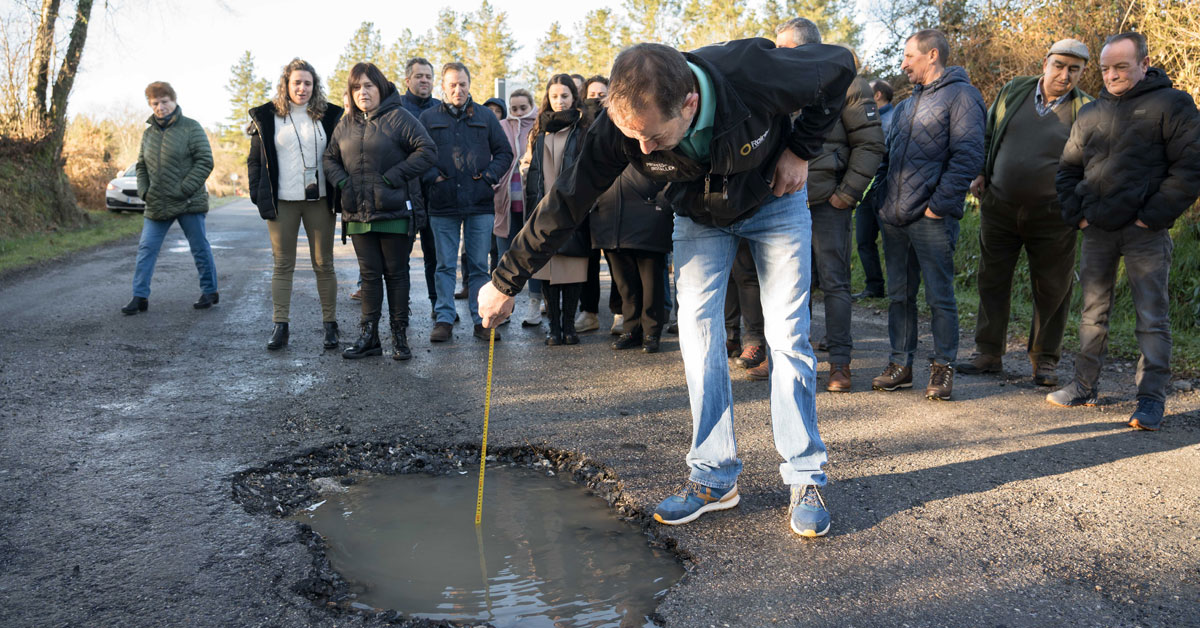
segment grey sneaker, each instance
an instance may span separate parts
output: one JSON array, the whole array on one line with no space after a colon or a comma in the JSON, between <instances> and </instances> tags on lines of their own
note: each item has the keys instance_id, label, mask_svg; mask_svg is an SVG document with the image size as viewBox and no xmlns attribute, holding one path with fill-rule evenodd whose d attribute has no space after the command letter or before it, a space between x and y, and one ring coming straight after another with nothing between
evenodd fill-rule
<instances>
[{"instance_id":1,"label":"grey sneaker","mask_svg":"<svg viewBox=\"0 0 1200 628\"><path fill-rule=\"evenodd\" d=\"M598 315L596 313L581 311L575 319L575 331L580 333L584 332L593 331L599 329Z\"/></svg>"},{"instance_id":2,"label":"grey sneaker","mask_svg":"<svg viewBox=\"0 0 1200 628\"><path fill-rule=\"evenodd\" d=\"M1054 392L1047 394L1046 401L1053 405L1063 407L1086 406L1096 406L1098 401L1096 390L1088 390L1075 381L1073 381L1066 386Z\"/></svg>"},{"instance_id":3,"label":"grey sneaker","mask_svg":"<svg viewBox=\"0 0 1200 628\"><path fill-rule=\"evenodd\" d=\"M955 368L959 373L971 375L990 373L998 373L1002 371L1002 360L1000 356L996 356L978 353L971 357L968 361L958 363Z\"/></svg>"}]
</instances>

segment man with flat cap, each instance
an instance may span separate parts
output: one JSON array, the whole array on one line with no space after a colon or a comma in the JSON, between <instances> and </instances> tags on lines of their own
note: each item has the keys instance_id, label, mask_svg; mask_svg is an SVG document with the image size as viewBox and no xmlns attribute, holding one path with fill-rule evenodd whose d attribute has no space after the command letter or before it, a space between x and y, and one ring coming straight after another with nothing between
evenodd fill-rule
<instances>
[{"instance_id":1,"label":"man with flat cap","mask_svg":"<svg viewBox=\"0 0 1200 628\"><path fill-rule=\"evenodd\" d=\"M971 184L970 192L980 200L980 260L977 279L980 298L975 338L977 352L971 359L956 366L960 374L1000 373L1006 348L1013 277L1022 247L1027 253L1034 308L1027 347L1036 385L1057 386L1056 368L1060 359L1073 282L1076 251L1076 229L1063 223L1054 181L1059 161L1080 107L1094 99L1076 87L1090 57L1086 45L1072 38L1056 42L1045 55L1042 75L1016 77L1003 86L988 112L985 130L986 159L983 171Z\"/></svg>"}]
</instances>

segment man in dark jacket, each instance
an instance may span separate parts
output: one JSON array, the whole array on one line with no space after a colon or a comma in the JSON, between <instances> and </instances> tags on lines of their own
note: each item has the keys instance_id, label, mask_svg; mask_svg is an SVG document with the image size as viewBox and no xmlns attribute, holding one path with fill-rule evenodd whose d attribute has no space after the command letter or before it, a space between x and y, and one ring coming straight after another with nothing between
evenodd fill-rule
<instances>
[{"instance_id":1,"label":"man in dark jacket","mask_svg":"<svg viewBox=\"0 0 1200 628\"><path fill-rule=\"evenodd\" d=\"M432 96L433 82L433 65L422 57L415 57L407 61L405 81L406 92L401 99L402 106L418 120L423 112L441 105L441 101ZM437 262L435 240L430 226L427 224L419 230L428 297L436 318L435 272Z\"/></svg>"},{"instance_id":2,"label":"man in dark jacket","mask_svg":"<svg viewBox=\"0 0 1200 628\"><path fill-rule=\"evenodd\" d=\"M912 96L897 105L887 140L888 150L880 164L871 193L876 199L883 237L889 299L888 326L891 354L887 368L871 382L874 389L892 391L913 386L912 364L917 345L917 316L916 295L922 279L931 313L934 348L925 395L928 399L949 400L953 390L953 363L957 356L959 329L955 294L953 256L968 186L983 167L985 106L980 92L970 84L965 69L959 66L944 67L950 50L944 34L936 30L921 30L907 39L902 67L915 87Z\"/></svg>"},{"instance_id":3,"label":"man in dark jacket","mask_svg":"<svg viewBox=\"0 0 1200 628\"><path fill-rule=\"evenodd\" d=\"M1129 421L1131 427L1156 431L1161 425L1170 373L1171 335L1169 316L1168 277L1172 260L1171 225L1195 202L1200 191L1200 115L1190 95L1174 88L1161 69L1150 67L1146 40L1141 34L1130 32L1109 37L1101 53L1100 64L1105 86L1098 99L1082 108L1062 155L1056 181L1064 222L1082 229L1080 276L1083 304L1073 382L1046 397L1048 402L1059 406L1094 405L1107 342L1108 324L1119 264L1123 256L1137 318L1137 337L1141 354L1136 376L1138 406Z\"/></svg>"},{"instance_id":4,"label":"man in dark jacket","mask_svg":"<svg viewBox=\"0 0 1200 628\"><path fill-rule=\"evenodd\" d=\"M433 343L450 340L455 314L454 298L455 276L461 230L467 262L463 275L469 277L468 297L475 337L486 340L488 336L483 327L477 304L479 289L488 279L487 256L491 248L494 222L493 186L506 174L513 160L513 151L495 116L488 108L474 103L470 95L470 73L462 63L448 63L442 69L442 88L447 100L437 107L425 111L420 118L438 148L438 162L425 176L426 197L437 253L435 325L430 338Z\"/></svg>"},{"instance_id":5,"label":"man in dark jacket","mask_svg":"<svg viewBox=\"0 0 1200 628\"><path fill-rule=\"evenodd\" d=\"M820 153L810 164L808 184L808 200L812 218L812 244L816 278L824 296L825 320L825 344L829 353L830 370L826 390L830 392L849 392L851 388L851 317L852 307L850 290L851 268L851 226L853 209L861 199L877 169L885 150L884 138L871 88L865 78L856 76L849 89L839 118L827 136ZM791 47L821 43L819 30L812 21L796 17L777 28L779 47ZM752 368L750 377L757 375ZM765 365L756 368L766 370Z\"/></svg>"},{"instance_id":6,"label":"man in dark jacket","mask_svg":"<svg viewBox=\"0 0 1200 628\"><path fill-rule=\"evenodd\" d=\"M693 443L687 458L691 473L681 492L662 501L654 513L657 521L668 524L688 523L705 512L730 508L738 503L737 481L741 468L734 439L731 386L725 352L723 315L726 280L739 238L749 241L763 287L762 298L773 367L771 412L783 481L792 486L790 528L801 536L825 535L831 523L817 488L825 483L826 450L817 430L814 393L816 361L809 344L810 218L804 186L808 160L819 155L823 138L836 121L855 70L851 54L840 47L815 45L783 50L764 38L721 42L686 54L659 44L638 44L620 52L613 65L607 111L590 128L575 166L562 174L513 243L482 293L481 304L487 325L496 326L512 312L513 296L585 218L596 200L630 164L650 178L668 183L662 196L676 214L673 236L678 286L680 344L693 414Z\"/></svg>"},{"instance_id":7,"label":"man in dark jacket","mask_svg":"<svg viewBox=\"0 0 1200 628\"><path fill-rule=\"evenodd\" d=\"M961 374L999 373L1002 369L1002 357L1006 350L1013 276L1022 248L1027 252L1034 309L1027 347L1036 385L1057 386L1055 370L1059 361L1073 283L1076 246L1076 228L1063 224L1054 183L1060 157L1080 108L1093 98L1075 87L1090 57L1086 45L1071 38L1054 43L1045 57L1042 75L1016 77L1002 87L988 114L985 131L986 159L984 170L971 185L971 193L980 199L980 259L977 277L979 301L975 338L977 355L956 367Z\"/></svg>"}]
</instances>

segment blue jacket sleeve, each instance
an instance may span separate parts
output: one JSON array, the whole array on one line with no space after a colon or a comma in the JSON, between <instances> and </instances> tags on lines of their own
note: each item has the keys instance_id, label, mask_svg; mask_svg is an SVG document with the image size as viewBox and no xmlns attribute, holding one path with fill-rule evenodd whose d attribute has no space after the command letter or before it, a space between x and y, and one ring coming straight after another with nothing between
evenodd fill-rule
<instances>
[{"instance_id":1,"label":"blue jacket sleeve","mask_svg":"<svg viewBox=\"0 0 1200 628\"><path fill-rule=\"evenodd\" d=\"M986 157L984 144L985 106L981 96L974 87L959 91L951 107L951 118L949 127L948 156L947 165L928 204L929 210L942 217L962 218L965 199L971 182L982 170Z\"/></svg>"}]
</instances>

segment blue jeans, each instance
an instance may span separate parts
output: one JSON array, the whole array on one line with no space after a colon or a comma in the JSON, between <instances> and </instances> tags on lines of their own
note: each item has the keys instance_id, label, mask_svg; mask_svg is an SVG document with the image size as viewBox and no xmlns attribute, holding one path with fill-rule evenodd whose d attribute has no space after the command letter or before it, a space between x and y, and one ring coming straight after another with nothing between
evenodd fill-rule
<instances>
[{"instance_id":1,"label":"blue jeans","mask_svg":"<svg viewBox=\"0 0 1200 628\"><path fill-rule=\"evenodd\" d=\"M205 294L217 293L218 289L215 263L205 230L205 214L201 213L182 214L174 219L160 220L144 218L143 227L139 243L133 280L133 296L147 298L150 294L150 284L162 243L172 223L177 221L187 238L199 277L201 291Z\"/></svg>"},{"instance_id":2,"label":"blue jeans","mask_svg":"<svg viewBox=\"0 0 1200 628\"><path fill-rule=\"evenodd\" d=\"M752 216L727 227L704 226L684 217L675 217L673 240L676 269L679 337L693 420L693 439L687 459L693 481L716 489L733 487L743 466L736 454L731 383L725 345L724 305L729 273L740 239L749 242L762 287L761 298L765 319L765 335L770 351L770 402L775 444L784 461L779 467L784 483L825 485L826 448L818 434L815 404L816 360L809 343L809 309L811 217L807 207L806 190L779 198L772 198Z\"/></svg>"},{"instance_id":3,"label":"blue jeans","mask_svg":"<svg viewBox=\"0 0 1200 628\"><path fill-rule=\"evenodd\" d=\"M492 213L460 216L430 216L430 225L436 245L437 261L435 276L436 302L435 306L436 322L453 324L455 317L455 307L454 296L461 228L467 267L464 272L468 277L468 303L472 319L475 324L482 324L482 319L478 312L477 296L480 289L489 278L487 257L491 249L494 218Z\"/></svg>"},{"instance_id":4,"label":"blue jeans","mask_svg":"<svg viewBox=\"0 0 1200 628\"><path fill-rule=\"evenodd\" d=\"M956 300L954 289L954 253L958 232L958 221L950 218L934 219L923 217L913 223L900 227L881 222L887 277L889 303L888 316L888 330L891 349L890 362L904 366L912 366L917 346L917 329L918 319L916 296L922 280L925 284L926 300L932 314L932 332L934 344L933 362L944 365L953 363L957 357L959 330Z\"/></svg>"}]
</instances>

